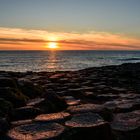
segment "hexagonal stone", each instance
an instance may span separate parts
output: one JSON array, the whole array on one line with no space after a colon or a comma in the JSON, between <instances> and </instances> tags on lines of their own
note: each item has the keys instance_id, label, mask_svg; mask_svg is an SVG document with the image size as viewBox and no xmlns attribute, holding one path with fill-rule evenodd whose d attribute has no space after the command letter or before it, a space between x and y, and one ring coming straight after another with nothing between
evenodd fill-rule
<instances>
[{"instance_id":1,"label":"hexagonal stone","mask_svg":"<svg viewBox=\"0 0 140 140\"><path fill-rule=\"evenodd\" d=\"M131 93L126 93L128 94L124 93L119 94L120 97L126 99L131 99L140 98L140 95L139 94Z\"/></svg>"},{"instance_id":2,"label":"hexagonal stone","mask_svg":"<svg viewBox=\"0 0 140 140\"><path fill-rule=\"evenodd\" d=\"M82 113L90 112L94 113L98 113L100 115L107 121L113 120L112 119L112 112L107 109L104 108L104 106L97 104L80 104L82 105L72 106L68 107L67 111L68 109L68 113L69 112L73 114Z\"/></svg>"},{"instance_id":3,"label":"hexagonal stone","mask_svg":"<svg viewBox=\"0 0 140 140\"><path fill-rule=\"evenodd\" d=\"M103 108L103 106L96 104L82 104L80 105L67 107L69 108L67 110L71 113L75 114L78 113L91 112L100 112Z\"/></svg>"},{"instance_id":4,"label":"hexagonal stone","mask_svg":"<svg viewBox=\"0 0 140 140\"><path fill-rule=\"evenodd\" d=\"M36 117L35 120L36 121L52 122L63 122L69 118L70 118L70 114L65 112L61 112L57 113L45 114L42 114Z\"/></svg>"},{"instance_id":5,"label":"hexagonal stone","mask_svg":"<svg viewBox=\"0 0 140 140\"><path fill-rule=\"evenodd\" d=\"M112 130L113 129L115 137L119 139L120 140L139 140L140 138L140 110L137 110L132 112L126 113L115 114L114 120L113 121L111 125Z\"/></svg>"},{"instance_id":6,"label":"hexagonal stone","mask_svg":"<svg viewBox=\"0 0 140 140\"><path fill-rule=\"evenodd\" d=\"M7 134L11 139L22 140L39 140L43 139L50 140L57 140L61 139L61 135L64 133L65 129L65 127L59 124L55 123L46 123L36 122L34 123L28 124L15 127L13 129L9 130L8 134Z\"/></svg>"},{"instance_id":7,"label":"hexagonal stone","mask_svg":"<svg viewBox=\"0 0 140 140\"><path fill-rule=\"evenodd\" d=\"M33 122L33 120L29 119L27 120L23 120L15 121L11 122L12 127L15 127L16 126L28 124Z\"/></svg>"},{"instance_id":8,"label":"hexagonal stone","mask_svg":"<svg viewBox=\"0 0 140 140\"><path fill-rule=\"evenodd\" d=\"M90 112L88 113L78 114L73 117L71 117L73 118L65 123L67 125L65 126L74 127L91 127L103 124L104 122L104 121L101 116L100 116L97 114L95 114Z\"/></svg>"},{"instance_id":9,"label":"hexagonal stone","mask_svg":"<svg viewBox=\"0 0 140 140\"><path fill-rule=\"evenodd\" d=\"M105 103L104 106L106 108L109 110L111 110L113 112L125 112L132 111L134 106L134 104L132 100L131 100L119 99L121 100L110 101Z\"/></svg>"},{"instance_id":10,"label":"hexagonal stone","mask_svg":"<svg viewBox=\"0 0 140 140\"><path fill-rule=\"evenodd\" d=\"M68 100L70 101L66 101L67 105L71 106L80 104L80 101L82 100Z\"/></svg>"},{"instance_id":11,"label":"hexagonal stone","mask_svg":"<svg viewBox=\"0 0 140 140\"><path fill-rule=\"evenodd\" d=\"M63 97L66 102L67 105L69 106L81 104L80 103L81 100L80 99L76 99L72 96L65 96Z\"/></svg>"},{"instance_id":12,"label":"hexagonal stone","mask_svg":"<svg viewBox=\"0 0 140 140\"><path fill-rule=\"evenodd\" d=\"M107 93L109 94L100 94L96 96L96 99L100 101L105 101L117 99L119 96L111 93Z\"/></svg>"},{"instance_id":13,"label":"hexagonal stone","mask_svg":"<svg viewBox=\"0 0 140 140\"><path fill-rule=\"evenodd\" d=\"M119 92L123 92L127 91L125 88L113 87L110 89L115 90Z\"/></svg>"},{"instance_id":14,"label":"hexagonal stone","mask_svg":"<svg viewBox=\"0 0 140 140\"><path fill-rule=\"evenodd\" d=\"M112 123L112 128L116 130L124 131L128 131L138 128L136 127L140 127L140 110L135 110L137 111L129 112L130 113L125 113L115 114L114 119L114 121Z\"/></svg>"},{"instance_id":15,"label":"hexagonal stone","mask_svg":"<svg viewBox=\"0 0 140 140\"><path fill-rule=\"evenodd\" d=\"M44 98L36 98L31 100L25 105L30 106L35 106L35 105L40 103L46 99Z\"/></svg>"},{"instance_id":16,"label":"hexagonal stone","mask_svg":"<svg viewBox=\"0 0 140 140\"><path fill-rule=\"evenodd\" d=\"M111 138L112 138L110 129L109 124L102 119L102 117L97 114L89 112L90 113L84 113L75 115L72 119L66 122L65 125L70 128L70 129L67 135L66 139L71 140L78 140L76 139L85 140L92 140L94 139L98 140L102 139L107 140L111 140Z\"/></svg>"}]
</instances>

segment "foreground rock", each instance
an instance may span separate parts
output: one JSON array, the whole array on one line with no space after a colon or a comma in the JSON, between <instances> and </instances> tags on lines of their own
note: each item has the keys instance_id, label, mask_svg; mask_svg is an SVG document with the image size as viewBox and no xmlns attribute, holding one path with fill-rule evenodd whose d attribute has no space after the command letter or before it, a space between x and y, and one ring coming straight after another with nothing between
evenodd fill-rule
<instances>
[{"instance_id":1,"label":"foreground rock","mask_svg":"<svg viewBox=\"0 0 140 140\"><path fill-rule=\"evenodd\" d=\"M106 102L104 105L104 107L113 112L127 112L135 110L140 108L140 100L139 96L135 96L137 97L133 99L126 99L120 98L122 99Z\"/></svg>"},{"instance_id":2,"label":"foreground rock","mask_svg":"<svg viewBox=\"0 0 140 140\"><path fill-rule=\"evenodd\" d=\"M63 99L67 102L65 103L69 106L77 105L80 104L80 99L76 99L72 96L64 96Z\"/></svg>"},{"instance_id":3,"label":"foreground rock","mask_svg":"<svg viewBox=\"0 0 140 140\"><path fill-rule=\"evenodd\" d=\"M57 140L61 139L62 134L64 133L65 129L62 125L55 123L48 123L34 122L36 123L32 123L28 124L15 127L9 131L7 135L8 135L9 138L19 140L39 140L43 139L50 140Z\"/></svg>"},{"instance_id":4,"label":"foreground rock","mask_svg":"<svg viewBox=\"0 0 140 140\"><path fill-rule=\"evenodd\" d=\"M14 107L17 107L24 106L26 101L27 101L28 97L21 93L18 89L7 87L0 87L0 98L3 98L8 101L12 103Z\"/></svg>"},{"instance_id":5,"label":"foreground rock","mask_svg":"<svg viewBox=\"0 0 140 140\"><path fill-rule=\"evenodd\" d=\"M16 85L16 81L11 77L12 78L6 77L2 76L4 77L0 77L0 87L9 87L16 88L17 86Z\"/></svg>"},{"instance_id":6,"label":"foreground rock","mask_svg":"<svg viewBox=\"0 0 140 140\"><path fill-rule=\"evenodd\" d=\"M3 117L8 118L10 114L11 115L13 111L13 106L10 102L5 100L2 98L0 98L0 117Z\"/></svg>"},{"instance_id":7,"label":"foreground rock","mask_svg":"<svg viewBox=\"0 0 140 140\"><path fill-rule=\"evenodd\" d=\"M50 113L57 112L61 111L67 108L67 104L66 104L65 100L64 100L56 94L54 92L50 92L48 93L44 96L44 100L37 102L34 104L34 107L40 108L42 111L42 112L46 113Z\"/></svg>"},{"instance_id":8,"label":"foreground rock","mask_svg":"<svg viewBox=\"0 0 140 140\"><path fill-rule=\"evenodd\" d=\"M36 116L42 113L42 111L40 109L29 106L24 106L26 107L22 107L15 109L15 110L12 116L12 120L17 120L32 119L36 117Z\"/></svg>"},{"instance_id":9,"label":"foreground rock","mask_svg":"<svg viewBox=\"0 0 140 140\"><path fill-rule=\"evenodd\" d=\"M33 98L41 96L44 92L42 88L40 88L42 87L38 85L33 83L33 82L25 78L22 78L18 80L18 86L23 94L30 98Z\"/></svg>"},{"instance_id":10,"label":"foreground rock","mask_svg":"<svg viewBox=\"0 0 140 140\"><path fill-rule=\"evenodd\" d=\"M140 110L137 110L132 112L126 113L122 113L115 115L114 120L111 125L113 131L116 139L119 140L139 140L140 136Z\"/></svg>"},{"instance_id":11,"label":"foreground rock","mask_svg":"<svg viewBox=\"0 0 140 140\"><path fill-rule=\"evenodd\" d=\"M97 140L101 140L102 139L107 140L111 140L112 138L110 129L109 124L102 119L98 114L91 113L89 112L90 113L85 113L76 115L69 121L66 122L65 125L70 128L67 138L69 140L75 140L79 139L84 140L92 140L93 138Z\"/></svg>"},{"instance_id":12,"label":"foreground rock","mask_svg":"<svg viewBox=\"0 0 140 140\"><path fill-rule=\"evenodd\" d=\"M10 126L6 118L0 118L0 137L2 135L6 132L7 132Z\"/></svg>"},{"instance_id":13,"label":"foreground rock","mask_svg":"<svg viewBox=\"0 0 140 140\"><path fill-rule=\"evenodd\" d=\"M14 127L27 124L33 123L33 120L31 119L27 119L29 120L24 120L12 121L11 123L11 127Z\"/></svg>"},{"instance_id":14,"label":"foreground rock","mask_svg":"<svg viewBox=\"0 0 140 140\"><path fill-rule=\"evenodd\" d=\"M67 111L68 109L68 113L69 112L73 114L82 113L92 112L93 113L97 113L102 116L105 120L111 120L112 119L112 115L110 111L104 108L104 106L97 104L80 104L82 105L72 106L68 107Z\"/></svg>"},{"instance_id":15,"label":"foreground rock","mask_svg":"<svg viewBox=\"0 0 140 140\"><path fill-rule=\"evenodd\" d=\"M58 113L46 114L42 114L36 117L35 120L35 121L48 122L63 122L70 118L70 114L65 112L60 112Z\"/></svg>"}]
</instances>

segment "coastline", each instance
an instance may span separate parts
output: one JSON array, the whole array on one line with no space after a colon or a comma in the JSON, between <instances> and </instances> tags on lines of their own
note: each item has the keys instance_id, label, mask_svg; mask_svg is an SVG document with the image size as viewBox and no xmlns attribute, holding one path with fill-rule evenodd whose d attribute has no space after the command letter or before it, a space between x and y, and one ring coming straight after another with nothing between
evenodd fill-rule
<instances>
[{"instance_id":1,"label":"coastline","mask_svg":"<svg viewBox=\"0 0 140 140\"><path fill-rule=\"evenodd\" d=\"M85 139L90 140L94 138L97 140L101 139L110 140L138 140L140 137L139 133L140 129L140 63L126 63L121 65L114 65L88 68L76 71L67 71L45 72L20 72L0 71L0 135L3 135L2 139L22 139L24 136L26 140L28 135L31 139L35 138L42 139L58 139L62 140ZM52 132L56 129L56 133ZM47 136L44 134L47 133Z\"/></svg>"}]
</instances>

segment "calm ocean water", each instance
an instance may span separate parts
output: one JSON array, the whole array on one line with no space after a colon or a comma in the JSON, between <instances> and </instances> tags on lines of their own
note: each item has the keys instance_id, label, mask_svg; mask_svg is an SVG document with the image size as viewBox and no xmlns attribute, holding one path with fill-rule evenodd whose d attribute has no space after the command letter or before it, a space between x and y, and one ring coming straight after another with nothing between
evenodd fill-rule
<instances>
[{"instance_id":1,"label":"calm ocean water","mask_svg":"<svg viewBox=\"0 0 140 140\"><path fill-rule=\"evenodd\" d=\"M140 51L0 51L0 70L13 71L55 71L76 70L83 69L89 67L95 67L109 65L117 65L119 64L131 62L131 63L136 62L140 62Z\"/></svg>"}]
</instances>

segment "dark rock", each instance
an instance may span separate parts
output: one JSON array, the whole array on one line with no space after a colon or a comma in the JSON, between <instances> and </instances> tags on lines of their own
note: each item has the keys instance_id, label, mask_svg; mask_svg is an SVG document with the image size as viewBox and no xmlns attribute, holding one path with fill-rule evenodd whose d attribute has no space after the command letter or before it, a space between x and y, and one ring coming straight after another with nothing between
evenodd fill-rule
<instances>
[{"instance_id":1,"label":"dark rock","mask_svg":"<svg viewBox=\"0 0 140 140\"><path fill-rule=\"evenodd\" d=\"M119 96L117 95L115 95L111 93L106 93L108 94L101 94L96 96L96 99L99 101L104 101L113 100L119 98Z\"/></svg>"},{"instance_id":2,"label":"dark rock","mask_svg":"<svg viewBox=\"0 0 140 140\"><path fill-rule=\"evenodd\" d=\"M12 120L18 120L31 119L42 113L43 112L39 109L31 106L26 106L24 107L16 108L12 117Z\"/></svg>"},{"instance_id":3,"label":"dark rock","mask_svg":"<svg viewBox=\"0 0 140 140\"><path fill-rule=\"evenodd\" d=\"M16 88L17 87L16 84L15 80L11 78L5 77L0 77L0 87L9 87Z\"/></svg>"},{"instance_id":4,"label":"dark rock","mask_svg":"<svg viewBox=\"0 0 140 140\"><path fill-rule=\"evenodd\" d=\"M129 93L124 93L126 94L123 93L119 94L120 98L127 99L138 99L139 98L140 100L140 95L139 94L131 93L127 92Z\"/></svg>"},{"instance_id":5,"label":"dark rock","mask_svg":"<svg viewBox=\"0 0 140 140\"><path fill-rule=\"evenodd\" d=\"M18 89L7 87L0 87L0 98L4 98L5 100L9 101L14 105L12 106L17 107L25 105L25 101L26 102L28 98L21 93Z\"/></svg>"},{"instance_id":6,"label":"dark rock","mask_svg":"<svg viewBox=\"0 0 140 140\"><path fill-rule=\"evenodd\" d=\"M38 108L43 112L41 113L48 113L55 112L56 111L55 107L55 103L53 103L47 99L43 99L42 101L36 102L33 106L33 107Z\"/></svg>"},{"instance_id":7,"label":"dark rock","mask_svg":"<svg viewBox=\"0 0 140 140\"><path fill-rule=\"evenodd\" d=\"M15 127L10 130L7 135L12 139L21 140L42 140L40 139L49 140L61 140L61 137L65 130L65 129L62 125L55 123L47 123L36 122L28 124Z\"/></svg>"},{"instance_id":8,"label":"dark rock","mask_svg":"<svg viewBox=\"0 0 140 140\"><path fill-rule=\"evenodd\" d=\"M69 78L69 82L68 82L64 84L63 85L70 89L71 88L80 88L80 87L79 83L74 83L76 82L70 83L69 84L70 80Z\"/></svg>"},{"instance_id":9,"label":"dark rock","mask_svg":"<svg viewBox=\"0 0 140 140\"><path fill-rule=\"evenodd\" d=\"M87 91L86 93L85 91L83 95L87 97L90 97L94 95L94 93L90 91Z\"/></svg>"},{"instance_id":10,"label":"dark rock","mask_svg":"<svg viewBox=\"0 0 140 140\"><path fill-rule=\"evenodd\" d=\"M7 120L5 119L7 118L0 118L0 135L1 135L5 133L6 133L6 132L9 128L10 126Z\"/></svg>"},{"instance_id":11,"label":"dark rock","mask_svg":"<svg viewBox=\"0 0 140 140\"><path fill-rule=\"evenodd\" d=\"M110 129L109 124L102 119L98 114L90 113L82 113L84 114L80 114L76 115L70 120L65 123L66 126L70 128L70 129L66 137L67 140L78 140L76 139L85 140L94 140L92 139L100 140L102 139L107 140L111 140L112 138Z\"/></svg>"},{"instance_id":12,"label":"dark rock","mask_svg":"<svg viewBox=\"0 0 140 140\"><path fill-rule=\"evenodd\" d=\"M50 94L46 94L44 98L37 98L33 99L28 102L27 101L27 106L36 107L34 108L39 108L42 112L43 113L49 113L58 112L64 110L67 106L66 102L63 100L65 99L63 99L54 93L52 91Z\"/></svg>"},{"instance_id":13,"label":"dark rock","mask_svg":"<svg viewBox=\"0 0 140 140\"><path fill-rule=\"evenodd\" d=\"M123 112L127 112L131 111L135 109L138 109L140 106L140 99L138 98L136 99L131 99L133 100L127 99L129 100L125 99L121 99L107 102L104 104L104 107L113 112L119 113L120 111L120 113Z\"/></svg>"},{"instance_id":14,"label":"dark rock","mask_svg":"<svg viewBox=\"0 0 140 140\"><path fill-rule=\"evenodd\" d=\"M89 92L94 90L94 87L86 86L82 86L81 90L84 91L89 91Z\"/></svg>"},{"instance_id":15,"label":"dark rock","mask_svg":"<svg viewBox=\"0 0 140 140\"><path fill-rule=\"evenodd\" d=\"M127 90L125 88L113 87L110 89L115 90L119 92L126 92Z\"/></svg>"},{"instance_id":16,"label":"dark rock","mask_svg":"<svg viewBox=\"0 0 140 140\"><path fill-rule=\"evenodd\" d=\"M23 94L30 98L35 98L40 96L43 95L44 92L41 86L35 84L31 81L27 79L23 78L22 78L18 80L18 86L20 90L21 90Z\"/></svg>"},{"instance_id":17,"label":"dark rock","mask_svg":"<svg viewBox=\"0 0 140 140\"><path fill-rule=\"evenodd\" d=\"M95 102L97 102L95 101L99 102L99 100L97 100L97 94L98 96L97 92L84 92L83 95L84 97Z\"/></svg>"},{"instance_id":18,"label":"dark rock","mask_svg":"<svg viewBox=\"0 0 140 140\"><path fill-rule=\"evenodd\" d=\"M48 92L45 96L44 98L46 99L38 104L36 104L36 107L38 107L44 111L44 113L48 113L57 112L61 111L67 108L67 105L64 99L60 97L56 94L53 92L48 93L50 92Z\"/></svg>"},{"instance_id":19,"label":"dark rock","mask_svg":"<svg viewBox=\"0 0 140 140\"><path fill-rule=\"evenodd\" d=\"M81 96L81 95L83 91L83 89L81 88L70 88L69 90L68 88L69 95L74 96Z\"/></svg>"},{"instance_id":20,"label":"dark rock","mask_svg":"<svg viewBox=\"0 0 140 140\"><path fill-rule=\"evenodd\" d=\"M42 113L40 114L45 113L57 112L56 111L55 104L49 100L44 98L36 98L34 99L33 99L28 102L27 101L27 106L34 107L35 108L39 108L40 109Z\"/></svg>"},{"instance_id":21,"label":"dark rock","mask_svg":"<svg viewBox=\"0 0 140 140\"><path fill-rule=\"evenodd\" d=\"M111 125L112 129L117 140L139 140L140 138L140 132L139 134L140 130L140 110L137 110L132 112L126 113L115 114L114 119Z\"/></svg>"},{"instance_id":22,"label":"dark rock","mask_svg":"<svg viewBox=\"0 0 140 140\"><path fill-rule=\"evenodd\" d=\"M36 121L50 122L63 122L70 118L70 114L65 112L60 112L58 113L44 114L42 114L36 117L35 120Z\"/></svg>"},{"instance_id":23,"label":"dark rock","mask_svg":"<svg viewBox=\"0 0 140 140\"><path fill-rule=\"evenodd\" d=\"M0 99L0 117L6 117L6 118L10 116L8 115L11 115L13 111L13 106L10 102L5 100L1 98Z\"/></svg>"}]
</instances>

